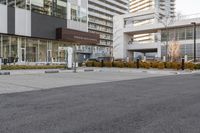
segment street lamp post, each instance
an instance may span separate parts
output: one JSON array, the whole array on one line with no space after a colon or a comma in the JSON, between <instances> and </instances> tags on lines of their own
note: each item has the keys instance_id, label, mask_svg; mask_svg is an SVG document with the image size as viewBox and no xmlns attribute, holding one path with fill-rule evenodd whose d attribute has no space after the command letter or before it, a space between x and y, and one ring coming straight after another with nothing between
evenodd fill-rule
<instances>
[{"instance_id":1,"label":"street lamp post","mask_svg":"<svg viewBox=\"0 0 200 133\"><path fill-rule=\"evenodd\" d=\"M74 71L72 72L76 73L77 71L76 65L77 61L77 57L76 44L74 46Z\"/></svg>"},{"instance_id":2,"label":"street lamp post","mask_svg":"<svg viewBox=\"0 0 200 133\"><path fill-rule=\"evenodd\" d=\"M167 37L166 38L166 61L168 61L168 50L169 36L169 32L167 24L165 27Z\"/></svg>"},{"instance_id":3,"label":"street lamp post","mask_svg":"<svg viewBox=\"0 0 200 133\"><path fill-rule=\"evenodd\" d=\"M193 25L194 29L194 62L196 62L196 22L192 22L191 24Z\"/></svg>"}]
</instances>

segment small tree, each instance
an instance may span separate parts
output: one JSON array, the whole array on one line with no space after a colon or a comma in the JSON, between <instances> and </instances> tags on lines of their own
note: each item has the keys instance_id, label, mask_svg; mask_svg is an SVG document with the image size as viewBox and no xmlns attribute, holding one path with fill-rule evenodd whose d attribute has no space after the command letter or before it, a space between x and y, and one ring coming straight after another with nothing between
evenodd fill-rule
<instances>
[{"instance_id":1,"label":"small tree","mask_svg":"<svg viewBox=\"0 0 200 133\"><path fill-rule=\"evenodd\" d=\"M177 61L178 58L180 58L180 44L176 41L171 41L173 42L169 45L168 50L168 54L171 59L171 61Z\"/></svg>"}]
</instances>

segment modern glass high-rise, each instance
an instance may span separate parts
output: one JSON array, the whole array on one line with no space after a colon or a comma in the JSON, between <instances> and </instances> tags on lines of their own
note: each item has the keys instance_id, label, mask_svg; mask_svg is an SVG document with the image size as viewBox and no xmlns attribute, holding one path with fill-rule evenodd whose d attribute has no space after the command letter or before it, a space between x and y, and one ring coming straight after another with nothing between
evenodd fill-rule
<instances>
[{"instance_id":1,"label":"modern glass high-rise","mask_svg":"<svg viewBox=\"0 0 200 133\"><path fill-rule=\"evenodd\" d=\"M81 63L92 55L94 47L98 44L100 38L98 34L88 33L88 0L0 0L0 56L5 60L9 60L10 63L14 62L14 59L17 64L43 64L50 63L54 64L57 63L59 64L66 63L68 54L67 51L68 48L76 48L76 53L78 57L78 62Z\"/></svg>"},{"instance_id":2,"label":"modern glass high-rise","mask_svg":"<svg viewBox=\"0 0 200 133\"><path fill-rule=\"evenodd\" d=\"M115 15L119 15L123 14L128 13L128 10L129 0L88 0L88 15L89 19L88 26L89 32L97 33L100 34L100 42L99 46L96 47L96 55L93 55L97 57L102 56L111 56L112 52L113 40L113 16Z\"/></svg>"}]
</instances>

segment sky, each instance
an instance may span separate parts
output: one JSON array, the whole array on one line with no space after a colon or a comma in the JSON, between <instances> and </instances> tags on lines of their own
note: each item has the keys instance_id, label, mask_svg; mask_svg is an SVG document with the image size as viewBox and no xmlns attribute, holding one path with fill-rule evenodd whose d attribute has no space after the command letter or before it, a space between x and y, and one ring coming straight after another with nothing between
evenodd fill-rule
<instances>
[{"instance_id":1,"label":"sky","mask_svg":"<svg viewBox=\"0 0 200 133\"><path fill-rule=\"evenodd\" d=\"M179 12L184 15L195 14L200 13L200 0L176 0L176 12Z\"/></svg>"}]
</instances>

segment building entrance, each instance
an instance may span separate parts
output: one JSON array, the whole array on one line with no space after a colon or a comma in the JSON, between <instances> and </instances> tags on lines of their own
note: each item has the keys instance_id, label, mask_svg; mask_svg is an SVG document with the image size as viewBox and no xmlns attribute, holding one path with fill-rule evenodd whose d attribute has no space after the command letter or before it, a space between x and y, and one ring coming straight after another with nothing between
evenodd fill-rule
<instances>
[{"instance_id":1,"label":"building entrance","mask_svg":"<svg viewBox=\"0 0 200 133\"><path fill-rule=\"evenodd\" d=\"M73 60L73 48L69 47L60 47L58 48L59 62L62 63L67 64L68 68L72 68Z\"/></svg>"}]
</instances>

